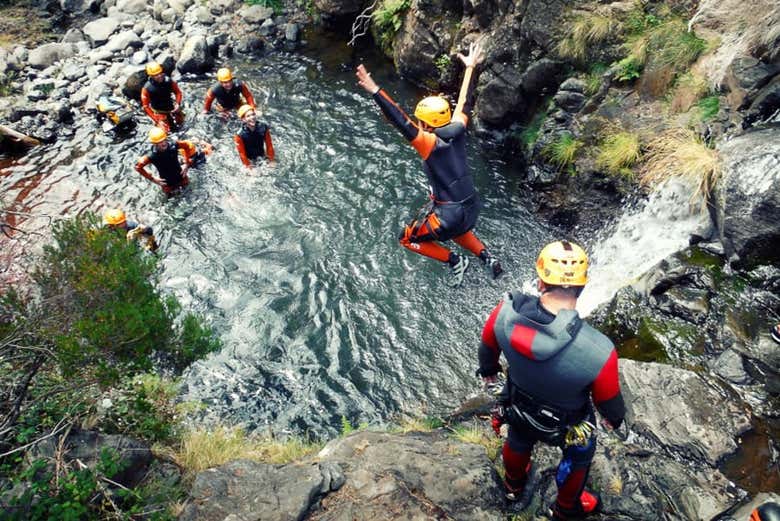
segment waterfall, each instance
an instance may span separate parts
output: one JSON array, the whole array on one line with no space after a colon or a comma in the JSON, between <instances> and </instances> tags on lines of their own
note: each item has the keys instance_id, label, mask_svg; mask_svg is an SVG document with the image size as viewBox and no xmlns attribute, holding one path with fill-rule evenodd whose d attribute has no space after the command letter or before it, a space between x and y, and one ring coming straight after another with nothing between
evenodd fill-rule
<instances>
[{"instance_id":1,"label":"waterfall","mask_svg":"<svg viewBox=\"0 0 780 521\"><path fill-rule=\"evenodd\" d=\"M628 285L665 257L686 247L692 234L706 235L711 224L708 214L702 211L698 203L692 203L690 198L695 189L690 180L675 178L658 187L648 198L625 212L616 225L590 248L589 283L578 302L578 310L582 316L586 316L600 304L609 300L620 288Z\"/></svg>"}]
</instances>

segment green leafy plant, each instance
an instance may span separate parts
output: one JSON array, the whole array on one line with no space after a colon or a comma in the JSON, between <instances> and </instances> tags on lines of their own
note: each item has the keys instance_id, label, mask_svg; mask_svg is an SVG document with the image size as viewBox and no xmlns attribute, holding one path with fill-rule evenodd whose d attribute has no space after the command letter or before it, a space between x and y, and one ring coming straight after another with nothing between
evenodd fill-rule
<instances>
[{"instance_id":1,"label":"green leafy plant","mask_svg":"<svg viewBox=\"0 0 780 521\"><path fill-rule=\"evenodd\" d=\"M622 82L629 82L639 78L642 73L643 67L642 63L632 56L624 58L616 63L617 71L615 75L615 79Z\"/></svg>"},{"instance_id":2,"label":"green leafy plant","mask_svg":"<svg viewBox=\"0 0 780 521\"><path fill-rule=\"evenodd\" d=\"M520 141L526 148L530 148L536 143L541 127L548 115L550 104L549 100L544 104L544 108L536 113L528 124L520 133Z\"/></svg>"},{"instance_id":3,"label":"green leafy plant","mask_svg":"<svg viewBox=\"0 0 780 521\"><path fill-rule=\"evenodd\" d=\"M386 51L392 48L392 41L402 26L404 14L411 6L411 0L383 0L381 4L372 14L372 18L375 30L381 47Z\"/></svg>"},{"instance_id":4,"label":"green leafy plant","mask_svg":"<svg viewBox=\"0 0 780 521\"><path fill-rule=\"evenodd\" d=\"M442 76L447 73L452 63L451 57L447 54L443 54L435 59L434 63L439 71Z\"/></svg>"},{"instance_id":5,"label":"green leafy plant","mask_svg":"<svg viewBox=\"0 0 780 521\"><path fill-rule=\"evenodd\" d=\"M701 99L698 101L697 106L699 110L699 116L702 121L707 121L715 117L718 113L720 109L720 98L716 95L712 95Z\"/></svg>"},{"instance_id":6,"label":"green leafy plant","mask_svg":"<svg viewBox=\"0 0 780 521\"><path fill-rule=\"evenodd\" d=\"M571 134L567 132L560 135L556 140L545 147L542 152L543 156L552 163L560 170L572 166L578 150L582 147L583 143L575 139Z\"/></svg>"}]
</instances>

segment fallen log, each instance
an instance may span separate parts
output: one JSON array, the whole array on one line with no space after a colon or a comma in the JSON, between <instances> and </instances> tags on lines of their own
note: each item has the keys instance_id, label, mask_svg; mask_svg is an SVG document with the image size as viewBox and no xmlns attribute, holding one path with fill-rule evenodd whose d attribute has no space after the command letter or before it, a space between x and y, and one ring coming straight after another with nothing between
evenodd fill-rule
<instances>
[{"instance_id":1,"label":"fallen log","mask_svg":"<svg viewBox=\"0 0 780 521\"><path fill-rule=\"evenodd\" d=\"M4 125L0 125L0 135L8 138L14 142L22 144L31 147L40 145L41 143L38 139L31 137L16 131Z\"/></svg>"}]
</instances>

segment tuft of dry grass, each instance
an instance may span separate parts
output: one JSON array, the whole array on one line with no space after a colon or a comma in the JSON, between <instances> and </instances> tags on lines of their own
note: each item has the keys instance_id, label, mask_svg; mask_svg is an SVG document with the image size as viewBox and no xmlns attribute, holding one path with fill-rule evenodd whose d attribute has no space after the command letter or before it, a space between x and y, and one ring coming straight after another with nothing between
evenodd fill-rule
<instances>
[{"instance_id":1,"label":"tuft of dry grass","mask_svg":"<svg viewBox=\"0 0 780 521\"><path fill-rule=\"evenodd\" d=\"M597 166L612 174L632 175L630 167L637 163L642 156L640 143L638 135L630 132L622 131L608 134L603 140L599 148L599 152L596 161Z\"/></svg>"},{"instance_id":2,"label":"tuft of dry grass","mask_svg":"<svg viewBox=\"0 0 780 521\"><path fill-rule=\"evenodd\" d=\"M673 91L670 106L670 110L674 113L683 113L689 110L702 98L709 92L709 85L706 79L698 73L692 71L679 77Z\"/></svg>"},{"instance_id":3,"label":"tuft of dry grass","mask_svg":"<svg viewBox=\"0 0 780 521\"><path fill-rule=\"evenodd\" d=\"M589 48L604 41L610 36L620 31L621 25L619 19L609 12L603 11L601 12L590 12L579 15L569 24L566 37L559 42L558 51L561 57L582 60L587 56Z\"/></svg>"},{"instance_id":4,"label":"tuft of dry grass","mask_svg":"<svg viewBox=\"0 0 780 521\"><path fill-rule=\"evenodd\" d=\"M721 175L721 162L717 151L708 147L692 130L679 128L665 132L650 142L647 147L646 161L640 173L640 183L646 186L655 186L673 177L684 176L694 181L698 187L691 197L692 202L699 198L704 209L711 192Z\"/></svg>"},{"instance_id":5,"label":"tuft of dry grass","mask_svg":"<svg viewBox=\"0 0 780 521\"><path fill-rule=\"evenodd\" d=\"M543 156L548 160L555 165L558 170L562 170L572 165L578 152L583 144L581 141L577 140L569 133L562 133L556 140L545 147L542 152Z\"/></svg>"},{"instance_id":6,"label":"tuft of dry grass","mask_svg":"<svg viewBox=\"0 0 780 521\"><path fill-rule=\"evenodd\" d=\"M297 460L315 452L321 448L322 444L299 438L290 438L282 440L249 436L240 428L229 428L221 426L210 430L191 430L183 435L179 448L173 455L174 460L190 475L212 467L218 466L235 459L248 459L264 463L281 464Z\"/></svg>"},{"instance_id":7,"label":"tuft of dry grass","mask_svg":"<svg viewBox=\"0 0 780 521\"><path fill-rule=\"evenodd\" d=\"M494 435L491 431L479 425L460 425L452 428L454 438L462 442L480 445L484 447L491 462L496 460L501 449L502 444L502 440Z\"/></svg>"},{"instance_id":8,"label":"tuft of dry grass","mask_svg":"<svg viewBox=\"0 0 780 521\"><path fill-rule=\"evenodd\" d=\"M390 432L404 434L411 432L430 432L443 426L440 420L433 418L409 417L402 417L390 430Z\"/></svg>"}]
</instances>

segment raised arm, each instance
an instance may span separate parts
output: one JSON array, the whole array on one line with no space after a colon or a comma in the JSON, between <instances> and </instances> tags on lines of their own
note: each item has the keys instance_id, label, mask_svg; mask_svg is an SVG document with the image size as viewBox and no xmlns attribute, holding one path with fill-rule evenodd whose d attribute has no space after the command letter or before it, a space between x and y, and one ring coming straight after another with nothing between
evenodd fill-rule
<instances>
[{"instance_id":1,"label":"raised arm","mask_svg":"<svg viewBox=\"0 0 780 521\"><path fill-rule=\"evenodd\" d=\"M468 99L470 96L471 82L473 71L476 66L482 59L482 49L480 43L472 43L469 47L469 54L465 56L460 53L457 56L464 64L466 68L464 74L464 76L455 110L452 118L461 120L465 125L468 121L468 114L469 110L466 106Z\"/></svg>"},{"instance_id":2,"label":"raised arm","mask_svg":"<svg viewBox=\"0 0 780 521\"><path fill-rule=\"evenodd\" d=\"M358 84L371 95L383 113L388 119L404 136L409 141L413 141L418 135L420 131L418 127L394 101L389 96L385 91L381 90L371 77L371 75L362 64L357 67L356 75L358 79Z\"/></svg>"}]
</instances>

